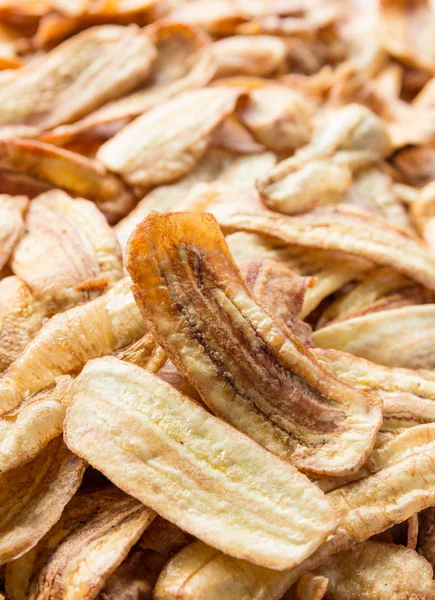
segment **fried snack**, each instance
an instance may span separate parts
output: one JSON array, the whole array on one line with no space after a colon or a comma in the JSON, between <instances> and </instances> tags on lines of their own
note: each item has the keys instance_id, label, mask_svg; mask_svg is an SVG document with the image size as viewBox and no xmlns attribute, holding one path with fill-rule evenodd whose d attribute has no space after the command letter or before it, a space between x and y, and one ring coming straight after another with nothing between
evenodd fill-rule
<instances>
[{"instance_id":1,"label":"fried snack","mask_svg":"<svg viewBox=\"0 0 435 600\"><path fill-rule=\"evenodd\" d=\"M51 440L62 433L63 422L65 414L65 408L62 402L71 379L68 375L57 379L57 385L31 397L16 408L0 416L0 473L5 473L11 469L15 469L27 463L39 454Z\"/></svg>"},{"instance_id":2,"label":"fried snack","mask_svg":"<svg viewBox=\"0 0 435 600\"><path fill-rule=\"evenodd\" d=\"M180 22L158 21L150 27L147 31L157 50L157 55L145 87L131 94L108 103L84 118L73 123L58 127L44 135L44 139L57 143L64 142L74 137L88 133L103 125L122 124L126 120L130 120L184 91L203 87L213 78L217 66L209 38L198 28Z\"/></svg>"},{"instance_id":3,"label":"fried snack","mask_svg":"<svg viewBox=\"0 0 435 600\"><path fill-rule=\"evenodd\" d=\"M370 313L408 305L433 302L435 298L433 293L416 284L409 279L396 272L386 268L377 268L367 273L363 279L355 284L353 288L348 290L331 303L321 316L317 325L318 328L348 319L363 316Z\"/></svg>"},{"instance_id":4,"label":"fried snack","mask_svg":"<svg viewBox=\"0 0 435 600\"><path fill-rule=\"evenodd\" d=\"M435 303L425 305L407 306L391 310L379 312L333 324L316 331L314 337L316 345L322 348L329 348L345 351L378 364L393 367L402 367L414 369L433 369L435 365L435 356L433 351L435 340Z\"/></svg>"},{"instance_id":5,"label":"fried snack","mask_svg":"<svg viewBox=\"0 0 435 600\"><path fill-rule=\"evenodd\" d=\"M14 247L24 230L24 215L28 206L28 199L24 196L13 197L1 193L0 198L0 221L1 225L0 232L0 271L7 262Z\"/></svg>"},{"instance_id":6,"label":"fried snack","mask_svg":"<svg viewBox=\"0 0 435 600\"><path fill-rule=\"evenodd\" d=\"M435 24L435 18L429 0L414 0L410 2L405 2L393 0L380 0L380 23L381 27L380 38L386 50L395 58L410 66L423 69L435 74L435 46L433 36L433 28Z\"/></svg>"},{"instance_id":7,"label":"fried snack","mask_svg":"<svg viewBox=\"0 0 435 600\"><path fill-rule=\"evenodd\" d=\"M102 472L117 485L190 533L233 555L277 569L296 565L312 553L335 527L335 517L319 489L293 467L285 463L206 411L196 403L180 394L167 383L143 370L111 357L89 362L71 387L64 433L68 446ZM219 504L219 512L213 508Z\"/></svg>"},{"instance_id":8,"label":"fried snack","mask_svg":"<svg viewBox=\"0 0 435 600\"><path fill-rule=\"evenodd\" d=\"M418 548L421 555L425 558L433 565L435 564L435 507L429 507L420 514L420 526L418 540Z\"/></svg>"},{"instance_id":9,"label":"fried snack","mask_svg":"<svg viewBox=\"0 0 435 600\"><path fill-rule=\"evenodd\" d=\"M22 181L23 192L32 195L33 183L35 179L38 186L43 182L47 184L47 188L59 188L75 196L80 196L96 203L110 223L116 222L134 207L134 195L116 176L109 174L99 162L70 151L64 150L51 145L32 140L17 139L0 142L0 170L6 171L7 176L16 175L25 177Z\"/></svg>"},{"instance_id":10,"label":"fried snack","mask_svg":"<svg viewBox=\"0 0 435 600\"><path fill-rule=\"evenodd\" d=\"M6 569L6 588L8 596L11 600L41 600L48 597L60 597L70 600L95 598L103 587L107 578L121 563L126 557L130 549L155 517L155 513L118 489L112 487L93 491L82 491L72 499L66 507L60 519L30 552L8 565Z\"/></svg>"},{"instance_id":11,"label":"fried snack","mask_svg":"<svg viewBox=\"0 0 435 600\"><path fill-rule=\"evenodd\" d=\"M230 37L224 38L215 42L212 48L217 64L216 78L227 77L235 75L263 76L267 76L276 71L283 64L286 53L286 46L283 40L274 36L262 36L264 35L250 36L237 35Z\"/></svg>"},{"instance_id":12,"label":"fried snack","mask_svg":"<svg viewBox=\"0 0 435 600\"><path fill-rule=\"evenodd\" d=\"M146 188L175 180L192 170L207 149L208 136L235 108L237 100L243 91L238 88L215 87L186 92L150 110L125 127L111 139L101 146L97 153L97 158L110 170L120 174L128 183Z\"/></svg>"},{"instance_id":13,"label":"fried snack","mask_svg":"<svg viewBox=\"0 0 435 600\"><path fill-rule=\"evenodd\" d=\"M58 521L65 506L76 492L81 483L86 464L83 460L75 456L67 449L60 436L53 440L29 463L0 476L1 501L0 552L0 563L3 564L19 557L31 550L54 524Z\"/></svg>"},{"instance_id":14,"label":"fried snack","mask_svg":"<svg viewBox=\"0 0 435 600\"><path fill-rule=\"evenodd\" d=\"M313 351L318 361L338 378L351 385L365 390L369 390L372 395L376 395L382 402L384 419L381 428L383 430L395 430L401 428L413 427L419 424L435 422L435 378L425 376L413 370L394 368L387 368L349 354L335 350L314 349Z\"/></svg>"},{"instance_id":15,"label":"fried snack","mask_svg":"<svg viewBox=\"0 0 435 600\"><path fill-rule=\"evenodd\" d=\"M127 557L121 564L108 578L103 588L97 597L98 600L152 600L152 596L153 586L151 582L149 573L150 569L146 559L146 553L139 546L134 546Z\"/></svg>"},{"instance_id":16,"label":"fried snack","mask_svg":"<svg viewBox=\"0 0 435 600\"><path fill-rule=\"evenodd\" d=\"M226 241L233 257L238 265L248 261L257 259L259 256L273 260L302 276L309 276L314 280L312 284L306 291L300 317L304 318L318 306L322 300L339 289L350 281L360 276L370 268L370 263L364 260L349 258L340 253L311 249L301 248L295 245L286 244L272 237L259 234L241 231L227 236Z\"/></svg>"},{"instance_id":17,"label":"fried snack","mask_svg":"<svg viewBox=\"0 0 435 600\"><path fill-rule=\"evenodd\" d=\"M305 573L291 589L283 596L282 600L322 600L325 594L328 584L328 580L321 575L317 575L313 573Z\"/></svg>"},{"instance_id":18,"label":"fried snack","mask_svg":"<svg viewBox=\"0 0 435 600\"><path fill-rule=\"evenodd\" d=\"M26 233L15 247L11 261L11 267L15 274L28 284L34 296L52 307L51 314L68 308L82 301L94 298L110 286L117 282L123 275L121 253L115 237L106 220L93 203L80 199L73 199L59 190L53 190L42 195L32 201L27 212L25 220Z\"/></svg>"},{"instance_id":19,"label":"fried snack","mask_svg":"<svg viewBox=\"0 0 435 600\"><path fill-rule=\"evenodd\" d=\"M399 451L393 464L360 481L348 484L326 495L341 516L341 523L336 533L310 557L296 568L279 573L227 556L198 542L188 546L172 559L162 572L154 592L155 600L195 600L204 596L209 600L217 600L230 591L232 600L243 600L247 597L263 600L278 600L303 573L316 569L334 554L383 531L394 524L405 520L417 512L434 503L435 458L435 446L433 442L414 451L408 448L402 460Z\"/></svg>"},{"instance_id":20,"label":"fried snack","mask_svg":"<svg viewBox=\"0 0 435 600\"><path fill-rule=\"evenodd\" d=\"M220 225L232 231L242 230L274 237L288 244L296 244L304 247L337 251L375 262L379 265L389 267L398 271L431 290L435 292L435 259L431 257L425 245L405 232L392 227L383 221L364 211L341 206L318 209L295 217L282 216L266 211L257 214L227 207L225 212L212 205L207 207L208 212L215 213Z\"/></svg>"},{"instance_id":21,"label":"fried snack","mask_svg":"<svg viewBox=\"0 0 435 600\"><path fill-rule=\"evenodd\" d=\"M0 413L12 410L24 400L54 384L56 378L63 374L77 372L88 360L120 350L135 342L147 333L147 327L135 303L130 286L130 282L126 277L104 295L92 301L59 314L49 320L42 328L0 380ZM149 358L148 363L140 365L156 372L165 363L166 356L156 343L146 338L143 342L144 355Z\"/></svg>"},{"instance_id":22,"label":"fried snack","mask_svg":"<svg viewBox=\"0 0 435 600\"><path fill-rule=\"evenodd\" d=\"M161 215L155 213L140 225L131 237L127 253L127 267L132 277L135 297L154 334L179 370L200 393L205 403L217 414L275 453L307 471L336 475L352 472L362 464L372 447L380 421L380 406L368 397L328 375L288 330L282 328L254 301L242 279L215 220L211 216L188 213Z\"/></svg>"},{"instance_id":23,"label":"fried snack","mask_svg":"<svg viewBox=\"0 0 435 600\"><path fill-rule=\"evenodd\" d=\"M405 598L435 598L435 586L431 565L415 551L398 545L384 544L377 542L365 541L353 547L330 558L317 572L328 579L327 598L333 600L344 600L350 598L389 600L401 600Z\"/></svg>"},{"instance_id":24,"label":"fried snack","mask_svg":"<svg viewBox=\"0 0 435 600\"><path fill-rule=\"evenodd\" d=\"M0 280L0 374L18 357L20 353L41 327L43 320L49 313L49 307L41 300L35 298L29 286L22 280L15 276L9 276Z\"/></svg>"},{"instance_id":25,"label":"fried snack","mask_svg":"<svg viewBox=\"0 0 435 600\"><path fill-rule=\"evenodd\" d=\"M0 91L0 101L2 108L0 119L0 136L4 138L19 135L33 135L61 124L73 121L110 100L118 97L133 90L143 83L149 73L155 54L155 50L147 34L133 25L127 28L109 25L86 30L68 40L46 55L14 72Z\"/></svg>"}]
</instances>

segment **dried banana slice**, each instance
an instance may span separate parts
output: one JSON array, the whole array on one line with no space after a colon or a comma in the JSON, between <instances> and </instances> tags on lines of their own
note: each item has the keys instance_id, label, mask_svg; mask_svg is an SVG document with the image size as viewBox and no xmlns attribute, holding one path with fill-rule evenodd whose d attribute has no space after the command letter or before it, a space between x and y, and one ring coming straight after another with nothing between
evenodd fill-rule
<instances>
[{"instance_id":1,"label":"dried banana slice","mask_svg":"<svg viewBox=\"0 0 435 600\"><path fill-rule=\"evenodd\" d=\"M261 35L253 36L236 35L236 36L227 37L217 41L212 45L213 54L217 62L217 67L216 78L225 77L236 75L266 76L277 70L284 62L286 54L286 46L284 40L278 37Z\"/></svg>"},{"instance_id":2,"label":"dried banana slice","mask_svg":"<svg viewBox=\"0 0 435 600\"><path fill-rule=\"evenodd\" d=\"M24 215L28 206L28 199L24 196L17 196L13 197L2 193L0 196L0 271L7 262L15 245L24 231Z\"/></svg>"},{"instance_id":3,"label":"dried banana slice","mask_svg":"<svg viewBox=\"0 0 435 600\"><path fill-rule=\"evenodd\" d=\"M135 26L121 27L112 25L88 29L66 41L46 55L15 71L0 89L0 103L2 107L0 118L0 137L12 137L20 134L33 135L61 124L73 121L108 101L131 91L143 83L149 73L155 54L155 49L147 34Z\"/></svg>"},{"instance_id":4,"label":"dried banana slice","mask_svg":"<svg viewBox=\"0 0 435 600\"><path fill-rule=\"evenodd\" d=\"M253 299L242 279L216 222L211 216L188 213L161 215L154 213L134 231L127 250L127 267L132 277L134 294L154 333L178 369L199 392L206 403L214 412L278 455L309 471L338 475L354 471L362 464L371 450L380 421L380 406L364 394L341 384L320 366L289 331L280 327Z\"/></svg>"},{"instance_id":5,"label":"dried banana slice","mask_svg":"<svg viewBox=\"0 0 435 600\"><path fill-rule=\"evenodd\" d=\"M314 334L315 344L322 348L330 348L347 352L381 365L392 367L402 367L414 369L435 369L435 355L434 351L435 337L435 303L425 305L407 306L351 319L333 324L318 330Z\"/></svg>"},{"instance_id":6,"label":"dried banana slice","mask_svg":"<svg viewBox=\"0 0 435 600\"><path fill-rule=\"evenodd\" d=\"M149 187L172 181L192 170L207 149L209 134L222 122L224 118L234 111L237 101L242 92L239 88L214 87L185 92L147 112L125 127L111 139L101 146L97 153L97 157L109 170L121 174L128 183L143 187Z\"/></svg>"},{"instance_id":7,"label":"dried banana slice","mask_svg":"<svg viewBox=\"0 0 435 600\"><path fill-rule=\"evenodd\" d=\"M254 442L217 418L158 378L135 366L108 357L89 362L71 387L64 432L68 446L111 479L114 483L190 533L233 555L277 569L297 564L312 553L335 527L335 517L319 489L293 467L266 451Z\"/></svg>"},{"instance_id":8,"label":"dried banana slice","mask_svg":"<svg viewBox=\"0 0 435 600\"><path fill-rule=\"evenodd\" d=\"M31 550L54 524L58 521L65 506L76 492L82 480L86 464L83 460L72 454L65 445L60 436L50 442L35 459L25 465L0 475L0 565L15 559Z\"/></svg>"},{"instance_id":9,"label":"dried banana slice","mask_svg":"<svg viewBox=\"0 0 435 600\"><path fill-rule=\"evenodd\" d=\"M12 600L41 600L48 597L61 597L67 600L92 599L97 597L107 578L126 557L130 549L155 517L155 513L130 496L115 488L105 488L94 491L82 491L73 498L66 507L60 519L30 552L8 565L6 569L6 586L8 597Z\"/></svg>"}]
</instances>

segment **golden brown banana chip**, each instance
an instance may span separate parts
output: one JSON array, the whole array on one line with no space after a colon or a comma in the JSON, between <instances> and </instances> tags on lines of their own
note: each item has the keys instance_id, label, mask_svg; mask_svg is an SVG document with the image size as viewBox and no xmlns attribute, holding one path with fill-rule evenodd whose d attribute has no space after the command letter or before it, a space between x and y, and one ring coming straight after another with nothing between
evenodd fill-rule
<instances>
[{"instance_id":1,"label":"golden brown banana chip","mask_svg":"<svg viewBox=\"0 0 435 600\"><path fill-rule=\"evenodd\" d=\"M429 0L414 0L410 2L398 2L394 0L380 0L380 36L383 45L390 55L408 65L435 73L435 45L433 35L433 29L435 25L435 19Z\"/></svg>"},{"instance_id":2,"label":"golden brown banana chip","mask_svg":"<svg viewBox=\"0 0 435 600\"><path fill-rule=\"evenodd\" d=\"M314 349L313 351L318 361L340 379L353 386L368 390L382 401L384 418L381 430L394 430L400 428L413 427L418 424L435 422L435 378L425 376L413 370L384 367L347 353L334 350Z\"/></svg>"},{"instance_id":3,"label":"golden brown banana chip","mask_svg":"<svg viewBox=\"0 0 435 600\"><path fill-rule=\"evenodd\" d=\"M294 569L279 573L225 555L198 542L186 547L167 564L156 585L155 600L192 600L203 597L214 600L224 597L227 590L232 590L232 600L244 600L247 594L260 600L278 600L303 573L317 569L330 556L383 531L395 524L401 522L435 502L435 446L433 432L431 438L413 451L413 442L403 452L403 444L398 443L395 457L390 453L380 471L354 483L349 483L326 495L341 516L341 523L336 532L310 557Z\"/></svg>"},{"instance_id":4,"label":"golden brown banana chip","mask_svg":"<svg viewBox=\"0 0 435 600\"><path fill-rule=\"evenodd\" d=\"M325 594L328 584L328 580L321 575L318 575L314 573L305 573L300 578L296 584L283 596L282 600L322 600Z\"/></svg>"},{"instance_id":5,"label":"golden brown banana chip","mask_svg":"<svg viewBox=\"0 0 435 600\"><path fill-rule=\"evenodd\" d=\"M124 97L108 103L82 119L67 125L60 126L43 135L43 139L57 143L66 141L76 136L84 134L105 125L118 125L143 113L162 102L184 91L203 87L213 78L217 66L209 38L198 28L182 22L157 21L147 31L157 50L157 55L145 87Z\"/></svg>"},{"instance_id":6,"label":"golden brown banana chip","mask_svg":"<svg viewBox=\"0 0 435 600\"><path fill-rule=\"evenodd\" d=\"M48 188L59 188L75 196L80 196L96 203L111 224L115 222L128 213L134 206L134 195L122 182L119 178L107 172L103 165L92 159L39 141L23 139L13 139L0 142L0 168L9 176L13 174L24 176L23 193L28 190L29 180L36 180L38 185L45 182Z\"/></svg>"},{"instance_id":7,"label":"golden brown banana chip","mask_svg":"<svg viewBox=\"0 0 435 600\"><path fill-rule=\"evenodd\" d=\"M130 240L127 252L127 266L134 284L133 290L139 306L157 338L179 370L199 392L206 403L214 412L278 455L309 471L338 475L354 471L361 465L372 448L374 437L380 423L380 406L368 397L328 375L288 330L280 327L252 298L231 256L216 222L212 216L189 213L176 213L161 215L154 213L136 229Z\"/></svg>"},{"instance_id":8,"label":"golden brown banana chip","mask_svg":"<svg viewBox=\"0 0 435 600\"><path fill-rule=\"evenodd\" d=\"M152 596L153 586L150 580L150 568L147 562L146 552L137 546L134 546L126 558L121 564L108 578L103 588L97 597L98 600L152 600Z\"/></svg>"},{"instance_id":9,"label":"golden brown banana chip","mask_svg":"<svg viewBox=\"0 0 435 600\"><path fill-rule=\"evenodd\" d=\"M222 421L209 414L200 406L157 377L135 366L108 357L88 362L72 386L64 431L68 446L120 487L187 531L233 555L277 569L297 564L312 553L335 527L335 518L320 490L298 471Z\"/></svg>"},{"instance_id":10,"label":"golden brown banana chip","mask_svg":"<svg viewBox=\"0 0 435 600\"><path fill-rule=\"evenodd\" d=\"M73 496L80 485L86 465L84 461L71 453L65 445L61 436L51 441L35 459L25 465L14 469L5 474L0 475L0 513L1 517L0 534L0 563L3 564L19 557L33 548L52 526L58 521L65 506Z\"/></svg>"},{"instance_id":11,"label":"golden brown banana chip","mask_svg":"<svg viewBox=\"0 0 435 600\"><path fill-rule=\"evenodd\" d=\"M94 298L121 278L123 274L121 253L115 236L104 217L93 203L80 199L73 199L60 190L53 190L38 197L31 202L25 218L25 233L16 246L11 261L11 267L15 274L28 284L37 300L41 299L52 308L51 314L68 308L82 301Z\"/></svg>"},{"instance_id":12,"label":"golden brown banana chip","mask_svg":"<svg viewBox=\"0 0 435 600\"><path fill-rule=\"evenodd\" d=\"M237 35L218 40L212 45L213 54L217 62L217 67L216 78L225 77L236 75L266 76L277 70L281 66L284 61L286 53L286 46L283 40L274 36L249 36Z\"/></svg>"},{"instance_id":13,"label":"golden brown banana chip","mask_svg":"<svg viewBox=\"0 0 435 600\"><path fill-rule=\"evenodd\" d=\"M310 276L313 281L312 285L307 289L300 315L302 319L316 308L324 298L335 292L350 281L360 276L370 268L370 263L364 260L349 258L340 253L304 248L294 245L285 244L275 238L258 234L241 231L229 235L226 239L232 255L238 265L244 262L257 259L259 256L273 260L283 265L302 276Z\"/></svg>"},{"instance_id":14,"label":"golden brown banana chip","mask_svg":"<svg viewBox=\"0 0 435 600\"><path fill-rule=\"evenodd\" d=\"M24 230L24 214L27 210L28 200L25 196L17 196L13 197L5 194L0 194L0 221L1 225L0 232L0 271L7 262L12 251L15 245L21 236Z\"/></svg>"},{"instance_id":15,"label":"golden brown banana chip","mask_svg":"<svg viewBox=\"0 0 435 600\"><path fill-rule=\"evenodd\" d=\"M49 313L49 307L43 300L35 298L29 286L22 280L15 276L9 276L0 280L0 374L4 371L17 357L41 327L44 319Z\"/></svg>"},{"instance_id":16,"label":"golden brown banana chip","mask_svg":"<svg viewBox=\"0 0 435 600\"><path fill-rule=\"evenodd\" d=\"M33 135L61 124L73 121L108 101L131 91L143 83L149 73L155 54L154 48L147 34L134 26L125 28L112 25L86 30L63 43L46 55L15 71L13 76L2 87L0 94L0 102L3 108L0 117L0 136L4 138L20 134Z\"/></svg>"},{"instance_id":17,"label":"golden brown banana chip","mask_svg":"<svg viewBox=\"0 0 435 600\"><path fill-rule=\"evenodd\" d=\"M326 598L333 600L344 600L353 599L370 600L374 598L378 600L402 600L406 598L424 598L429 600L435 598L435 583L433 579L432 566L414 550L408 549L402 546L369 541L365 541L330 558L317 572L328 579Z\"/></svg>"},{"instance_id":18,"label":"golden brown banana chip","mask_svg":"<svg viewBox=\"0 0 435 600\"><path fill-rule=\"evenodd\" d=\"M430 255L425 245L405 232L392 227L383 221L364 211L341 206L337 207L320 208L305 214L292 217L279 215L265 211L255 214L240 210L236 207L231 211L228 205L226 214L211 204L206 210L215 213L220 225L233 231L242 230L274 237L288 244L296 244L304 247L338 251L359 257L396 270L435 292L435 258Z\"/></svg>"},{"instance_id":19,"label":"golden brown banana chip","mask_svg":"<svg viewBox=\"0 0 435 600\"><path fill-rule=\"evenodd\" d=\"M129 279L125 278L116 284L109 292L94 300L54 316L42 328L0 380L0 413L10 411L16 407L25 399L54 384L56 377L79 370L90 359L120 350L136 341L146 333L147 328L133 298ZM150 340L144 340L145 344L143 357L149 357L150 362L147 367L157 371L165 362L164 352L158 352L156 342L154 353Z\"/></svg>"},{"instance_id":20,"label":"golden brown banana chip","mask_svg":"<svg viewBox=\"0 0 435 600\"><path fill-rule=\"evenodd\" d=\"M402 150L395 154L393 162L394 165L404 177L406 182L410 185L418 187L422 187L430 183L435 177L435 148L427 146L418 146L416 147L409 147Z\"/></svg>"},{"instance_id":21,"label":"golden brown banana chip","mask_svg":"<svg viewBox=\"0 0 435 600\"><path fill-rule=\"evenodd\" d=\"M381 365L392 367L402 367L414 369L434 369L435 365L434 345L435 341L435 304L425 304L427 305L407 306L391 310L379 312L336 323L325 327L314 332L315 344L321 348L330 348L347 352Z\"/></svg>"},{"instance_id":22,"label":"golden brown banana chip","mask_svg":"<svg viewBox=\"0 0 435 600\"><path fill-rule=\"evenodd\" d=\"M6 586L8 597L12 600L41 600L48 597L61 597L69 600L92 599L98 596L107 579L126 557L130 549L155 517L155 513L130 496L113 487L80 492L67 505L60 519L31 551L8 565L6 571Z\"/></svg>"},{"instance_id":23,"label":"golden brown banana chip","mask_svg":"<svg viewBox=\"0 0 435 600\"><path fill-rule=\"evenodd\" d=\"M150 110L125 127L111 139L101 146L96 157L110 170L120 174L129 184L148 187L172 181L192 170L207 149L208 136L235 108L237 100L243 91L238 88L215 87L186 92Z\"/></svg>"},{"instance_id":24,"label":"golden brown banana chip","mask_svg":"<svg viewBox=\"0 0 435 600\"><path fill-rule=\"evenodd\" d=\"M62 402L71 379L68 375L57 379L57 385L32 396L23 402L16 408L0 416L0 474L27 463L40 453L50 441L62 433L63 422L65 414L65 407Z\"/></svg>"}]
</instances>

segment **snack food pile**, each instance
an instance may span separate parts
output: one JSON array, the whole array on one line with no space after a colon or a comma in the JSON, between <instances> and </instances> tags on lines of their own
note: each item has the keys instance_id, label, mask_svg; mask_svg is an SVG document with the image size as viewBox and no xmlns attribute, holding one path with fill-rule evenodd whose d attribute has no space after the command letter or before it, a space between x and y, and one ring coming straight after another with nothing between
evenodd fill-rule
<instances>
[{"instance_id":1,"label":"snack food pile","mask_svg":"<svg viewBox=\"0 0 435 600\"><path fill-rule=\"evenodd\" d=\"M357 7L346 0L2 0L0 10L0 600L435 600L435 126L435 15L428 0L385 0Z\"/></svg>"}]
</instances>

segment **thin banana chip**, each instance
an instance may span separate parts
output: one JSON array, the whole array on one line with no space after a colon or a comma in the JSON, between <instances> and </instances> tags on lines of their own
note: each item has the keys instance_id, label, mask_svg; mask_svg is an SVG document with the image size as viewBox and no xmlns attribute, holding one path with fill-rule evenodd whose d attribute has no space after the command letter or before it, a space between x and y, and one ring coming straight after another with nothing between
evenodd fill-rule
<instances>
[{"instance_id":1,"label":"thin banana chip","mask_svg":"<svg viewBox=\"0 0 435 600\"><path fill-rule=\"evenodd\" d=\"M65 506L74 495L81 483L86 464L83 460L72 454L64 444L61 437L57 437L47 445L35 459L23 466L14 469L5 474L0 475L0 512L1 516L0 535L0 563L3 564L21 556L33 548L52 526L58 521Z\"/></svg>"},{"instance_id":2,"label":"thin banana chip","mask_svg":"<svg viewBox=\"0 0 435 600\"><path fill-rule=\"evenodd\" d=\"M4 138L20 134L33 135L61 124L73 121L108 101L132 90L140 85L148 75L155 55L155 50L148 36L136 27L103 26L87 30L68 40L46 55L16 71L0 90L0 101L3 108L0 118L0 136Z\"/></svg>"},{"instance_id":3,"label":"thin banana chip","mask_svg":"<svg viewBox=\"0 0 435 600\"><path fill-rule=\"evenodd\" d=\"M29 184L34 179L39 186L43 182L47 184L47 188L59 188L75 196L80 196L96 203L110 223L115 222L131 210L134 204L134 197L132 193L116 176L109 174L103 166L96 161L73 152L67 151L48 144L32 140L11 139L0 143L0 169L6 171L8 178L12 175L24 175L23 186L23 193L27 193Z\"/></svg>"},{"instance_id":4,"label":"thin banana chip","mask_svg":"<svg viewBox=\"0 0 435 600\"><path fill-rule=\"evenodd\" d=\"M305 470L336 475L352 472L362 464L372 447L380 421L380 405L361 393L341 383L327 374L288 330L281 328L253 299L243 281L215 220L211 216L188 213L161 215L154 213L136 229L130 240L127 252L127 267L132 277L136 299L157 338L179 370L199 392L206 403L214 412L269 449Z\"/></svg>"},{"instance_id":5,"label":"thin banana chip","mask_svg":"<svg viewBox=\"0 0 435 600\"><path fill-rule=\"evenodd\" d=\"M202 407L180 394L167 383L139 368L112 358L90 361L72 385L65 425L65 436L68 446L105 474L117 485L130 493L182 528L229 553L277 569L297 564L312 553L335 527L335 519L320 491L305 476L223 422L207 413Z\"/></svg>"},{"instance_id":6,"label":"thin banana chip","mask_svg":"<svg viewBox=\"0 0 435 600\"><path fill-rule=\"evenodd\" d=\"M435 355L434 351L435 337L435 304L410 306L379 312L333 324L316 331L314 335L315 344L322 348L330 348L347 352L381 365L392 367L402 367L416 369L433 369L435 365Z\"/></svg>"},{"instance_id":7,"label":"thin banana chip","mask_svg":"<svg viewBox=\"0 0 435 600\"><path fill-rule=\"evenodd\" d=\"M431 565L415 551L402 546L369 541L365 541L353 547L330 558L317 572L328 579L327 593L326 597L331 600L346 600L350 598L357 598L363 600L371 600L375 598L379 600L402 600L406 598L420 598L431 599L435 598L435 584Z\"/></svg>"},{"instance_id":8,"label":"thin banana chip","mask_svg":"<svg viewBox=\"0 0 435 600\"><path fill-rule=\"evenodd\" d=\"M155 513L130 496L115 488L105 488L94 491L82 491L69 502L59 520L31 551L8 565L6 569L6 588L8 596L11 600L41 600L48 597L60 597L66 600L92 599L97 597L107 578L126 557L130 549L155 517Z\"/></svg>"},{"instance_id":9,"label":"thin banana chip","mask_svg":"<svg viewBox=\"0 0 435 600\"><path fill-rule=\"evenodd\" d=\"M237 100L243 90L236 88L215 87L183 93L149 111L125 127L98 150L97 157L109 170L121 174L128 183L144 187L148 187L172 181L192 170L207 149L208 136L235 108Z\"/></svg>"},{"instance_id":10,"label":"thin banana chip","mask_svg":"<svg viewBox=\"0 0 435 600\"><path fill-rule=\"evenodd\" d=\"M419 551L424 558L426 558L433 566L435 563L435 507L429 507L420 514L420 528L418 540L418 545Z\"/></svg>"},{"instance_id":11,"label":"thin banana chip","mask_svg":"<svg viewBox=\"0 0 435 600\"><path fill-rule=\"evenodd\" d=\"M247 36L239 35L221 39L215 42L212 48L214 56L217 62L217 67L216 78L225 77L236 75L266 76L277 70L282 64L285 58L286 52L286 46L283 40L274 36Z\"/></svg>"},{"instance_id":12,"label":"thin banana chip","mask_svg":"<svg viewBox=\"0 0 435 600\"><path fill-rule=\"evenodd\" d=\"M328 585L328 581L324 576L311 573L306 573L301 576L297 583L283 596L282 600L322 600L325 594Z\"/></svg>"},{"instance_id":13,"label":"thin banana chip","mask_svg":"<svg viewBox=\"0 0 435 600\"><path fill-rule=\"evenodd\" d=\"M14 197L3 194L0 197L0 221L1 225L0 232L0 271L7 262L14 247L24 230L24 214L27 209L28 203L28 199L23 196Z\"/></svg>"}]
</instances>

